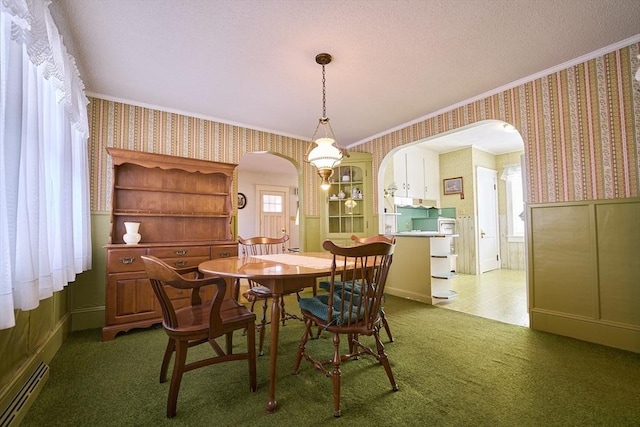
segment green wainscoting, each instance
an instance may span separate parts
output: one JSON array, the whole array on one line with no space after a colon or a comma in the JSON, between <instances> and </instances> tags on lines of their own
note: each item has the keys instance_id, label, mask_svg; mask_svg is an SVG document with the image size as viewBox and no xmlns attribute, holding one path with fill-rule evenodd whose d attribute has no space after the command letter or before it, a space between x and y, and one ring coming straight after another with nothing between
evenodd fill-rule
<instances>
[{"instance_id":1,"label":"green wainscoting","mask_svg":"<svg viewBox=\"0 0 640 427\"><path fill-rule=\"evenodd\" d=\"M40 362L49 363L62 345L68 334L70 328L68 311L68 288L56 293L50 298L40 301L39 307L33 310L27 311L16 310L16 326L9 329L0 330L0 413L2 413L36 368Z\"/></svg>"},{"instance_id":2,"label":"green wainscoting","mask_svg":"<svg viewBox=\"0 0 640 427\"><path fill-rule=\"evenodd\" d=\"M92 269L81 274L74 283L70 285L71 315L71 330L80 330L96 328L100 328L104 325L105 291L106 252L103 247L108 242L110 230L110 212L101 211L91 213L92 229Z\"/></svg>"},{"instance_id":3,"label":"green wainscoting","mask_svg":"<svg viewBox=\"0 0 640 427\"><path fill-rule=\"evenodd\" d=\"M529 291L529 307L532 328L640 353L640 265L638 261L640 250L640 199L618 199L607 200L532 205L528 207Z\"/></svg>"}]
</instances>

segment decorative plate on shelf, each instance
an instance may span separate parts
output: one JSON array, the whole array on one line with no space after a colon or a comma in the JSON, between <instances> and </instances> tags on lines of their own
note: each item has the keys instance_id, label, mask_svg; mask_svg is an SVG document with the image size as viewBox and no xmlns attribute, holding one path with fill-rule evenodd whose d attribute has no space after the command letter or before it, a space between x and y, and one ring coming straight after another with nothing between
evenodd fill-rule
<instances>
[{"instance_id":1,"label":"decorative plate on shelf","mask_svg":"<svg viewBox=\"0 0 640 427\"><path fill-rule=\"evenodd\" d=\"M245 208L246 204L246 196L242 193L238 193L238 209L242 209Z\"/></svg>"}]
</instances>

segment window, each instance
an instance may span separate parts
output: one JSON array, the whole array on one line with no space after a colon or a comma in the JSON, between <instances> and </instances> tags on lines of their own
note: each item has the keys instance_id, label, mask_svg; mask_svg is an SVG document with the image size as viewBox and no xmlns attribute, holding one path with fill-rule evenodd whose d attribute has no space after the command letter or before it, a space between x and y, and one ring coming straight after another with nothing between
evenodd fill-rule
<instances>
[{"instance_id":1,"label":"window","mask_svg":"<svg viewBox=\"0 0 640 427\"><path fill-rule=\"evenodd\" d=\"M524 239L524 207L523 186L521 169L520 165L506 165L501 178L506 181L507 210L508 232L508 237L511 241Z\"/></svg>"},{"instance_id":2,"label":"window","mask_svg":"<svg viewBox=\"0 0 640 427\"><path fill-rule=\"evenodd\" d=\"M263 197L262 204L263 208L263 212L270 213L283 213L283 200L281 196L277 195L269 194L264 194Z\"/></svg>"}]
</instances>

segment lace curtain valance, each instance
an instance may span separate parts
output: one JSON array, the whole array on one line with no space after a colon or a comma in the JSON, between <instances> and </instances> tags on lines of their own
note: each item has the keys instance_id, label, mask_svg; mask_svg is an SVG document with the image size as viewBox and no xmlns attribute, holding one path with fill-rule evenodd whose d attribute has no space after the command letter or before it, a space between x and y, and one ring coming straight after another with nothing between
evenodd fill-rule
<instances>
[{"instance_id":1,"label":"lace curtain valance","mask_svg":"<svg viewBox=\"0 0 640 427\"><path fill-rule=\"evenodd\" d=\"M521 171L521 165L519 164L510 164L504 166L500 179L507 181L514 178L515 177L520 177L522 172Z\"/></svg>"},{"instance_id":2,"label":"lace curtain valance","mask_svg":"<svg viewBox=\"0 0 640 427\"><path fill-rule=\"evenodd\" d=\"M37 67L41 68L43 76L55 86L57 101L62 103L74 127L84 135L88 137L87 110L88 100L84 92L84 85L82 81L74 58L68 54L66 48L49 11L50 0L1 0L1 9L3 14L8 17L11 23L10 33L12 40L23 46L31 63Z\"/></svg>"}]
</instances>

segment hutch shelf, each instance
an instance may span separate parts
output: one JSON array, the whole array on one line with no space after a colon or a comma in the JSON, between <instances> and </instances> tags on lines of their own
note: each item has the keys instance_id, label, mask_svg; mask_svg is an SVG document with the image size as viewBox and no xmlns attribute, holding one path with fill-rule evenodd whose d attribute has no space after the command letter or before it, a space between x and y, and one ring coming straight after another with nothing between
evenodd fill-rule
<instances>
[{"instance_id":1,"label":"hutch shelf","mask_svg":"<svg viewBox=\"0 0 640 427\"><path fill-rule=\"evenodd\" d=\"M194 266L208 259L237 255L237 245L233 238L231 230L232 206L231 183L236 165L223 163L112 148L106 148L113 162L113 175L111 225L109 241L105 247L107 254L106 277L105 324L102 331L102 340L112 340L117 333L137 328L146 328L163 320L159 305L149 283L140 257L145 254L153 255L178 268ZM138 222L141 239L138 244L125 244L123 236L126 232L124 222ZM171 289L172 300L177 309L189 304L189 294ZM203 289L203 300L211 299L211 290ZM229 282L227 292L232 288Z\"/></svg>"}]
</instances>

